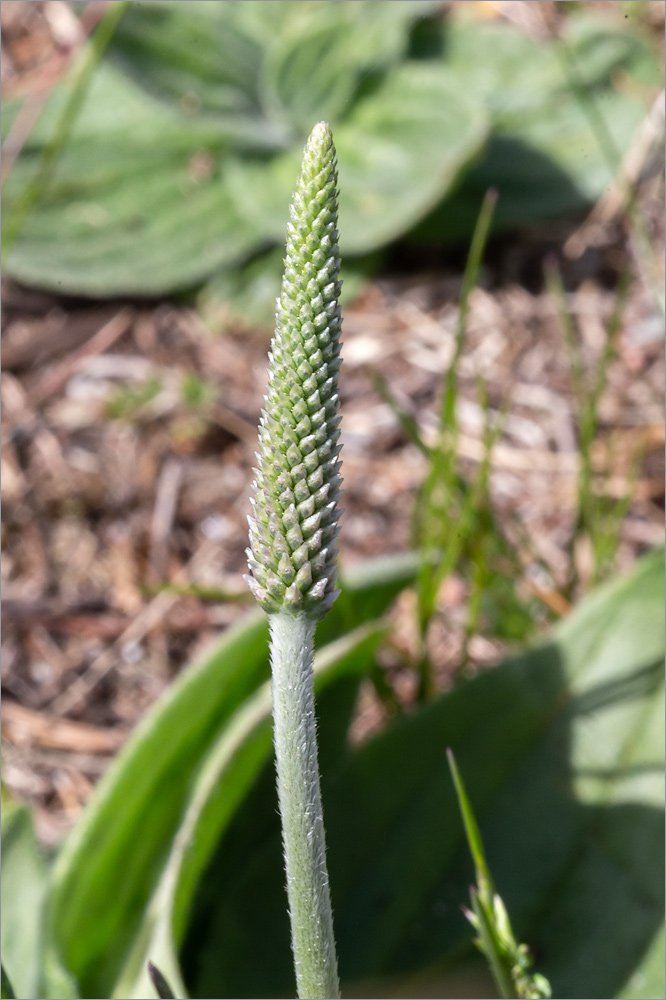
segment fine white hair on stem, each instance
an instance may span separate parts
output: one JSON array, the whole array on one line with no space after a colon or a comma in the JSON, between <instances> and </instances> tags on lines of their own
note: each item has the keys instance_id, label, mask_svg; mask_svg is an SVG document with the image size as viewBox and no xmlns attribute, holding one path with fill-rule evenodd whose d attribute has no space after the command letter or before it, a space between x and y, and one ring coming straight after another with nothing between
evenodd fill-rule
<instances>
[{"instance_id":1,"label":"fine white hair on stem","mask_svg":"<svg viewBox=\"0 0 666 1000\"><path fill-rule=\"evenodd\" d=\"M339 998L339 986L326 858L324 822L319 777L312 663L314 654L314 638L315 624L302 613L295 615L282 612L269 616L273 697L274 734L278 792L282 825L294 957L299 998Z\"/></svg>"}]
</instances>

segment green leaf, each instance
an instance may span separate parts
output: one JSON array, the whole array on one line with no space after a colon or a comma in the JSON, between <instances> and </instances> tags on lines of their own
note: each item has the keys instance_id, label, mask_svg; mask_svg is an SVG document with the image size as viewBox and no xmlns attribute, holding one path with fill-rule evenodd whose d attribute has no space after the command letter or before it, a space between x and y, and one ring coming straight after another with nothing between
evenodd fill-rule
<instances>
[{"instance_id":1,"label":"green leaf","mask_svg":"<svg viewBox=\"0 0 666 1000\"><path fill-rule=\"evenodd\" d=\"M543 116L544 105L554 106L556 101L570 102L572 97L572 80L553 43L539 44L525 32L517 31L506 22L480 23L463 16L452 18L446 38L446 61L448 69L455 72L462 84L487 105L494 121L504 131L533 127ZM579 69L581 83L605 104L609 89L617 91L610 78L621 68L634 76L647 74L642 83L658 84L658 61L646 42L630 31L617 32L596 16L568 19L564 26L563 41L570 49Z\"/></svg>"},{"instance_id":2,"label":"green leaf","mask_svg":"<svg viewBox=\"0 0 666 1000\"><path fill-rule=\"evenodd\" d=\"M77 976L84 992L92 996L101 989L96 984L113 981L124 951L129 947L147 899L173 838L192 775L206 747L230 715L266 676L265 648L267 631L261 615L250 615L238 626L225 633L222 641L178 678L155 709L140 724L99 785L88 809L65 845L54 870L50 917L55 944L66 966Z\"/></svg>"},{"instance_id":3,"label":"green leaf","mask_svg":"<svg viewBox=\"0 0 666 1000\"><path fill-rule=\"evenodd\" d=\"M108 995L126 960L152 894L160 878L189 799L193 779L214 742L246 699L269 677L265 616L256 612L228 631L199 661L184 671L138 727L101 782L82 818L67 842L55 866L49 912L49 952L77 976L84 996ZM415 558L405 556L361 566L344 578L341 596L319 630L318 641L321 645L382 614L401 589L414 578Z\"/></svg>"},{"instance_id":4,"label":"green leaf","mask_svg":"<svg viewBox=\"0 0 666 1000\"><path fill-rule=\"evenodd\" d=\"M665 944L664 925L656 934L647 954L643 959L640 965L628 980L619 996L619 1000L655 1000L664 990Z\"/></svg>"},{"instance_id":5,"label":"green leaf","mask_svg":"<svg viewBox=\"0 0 666 1000\"><path fill-rule=\"evenodd\" d=\"M463 167L478 153L486 137L487 122L480 105L458 90L455 80L439 67L414 63L404 65L384 77L335 127L335 140L339 164L341 249L344 254L356 255L377 249L410 228L451 189ZM300 160L300 150L293 150L265 163L244 161L231 162L227 179L239 207L247 218L277 242L283 239L287 221L287 207Z\"/></svg>"},{"instance_id":6,"label":"green leaf","mask_svg":"<svg viewBox=\"0 0 666 1000\"><path fill-rule=\"evenodd\" d=\"M293 126L295 135L307 135L316 120L337 122L343 119L364 73L382 68L402 55L407 45L406 26L420 14L432 11L436 5L431 3L396 2L378 5L366 0L343 0L333 5L322 5L315 2L291 4L289 20L268 50L262 72L261 87L265 105L274 119L287 121Z\"/></svg>"},{"instance_id":7,"label":"green leaf","mask_svg":"<svg viewBox=\"0 0 666 1000\"><path fill-rule=\"evenodd\" d=\"M66 293L93 295L156 294L192 288L214 275L236 270L249 258L284 239L291 191L304 135L315 121L327 115L346 125L340 136L340 177L350 194L342 210L342 227L349 235L344 251L359 254L380 246L419 219L445 192L486 135L481 109L456 93L436 69L416 65L400 68L359 101L356 96L363 75L392 63L407 46L409 24L433 4L341 2L325 10L313 3L272 4L268 18L277 28L271 35L257 28L267 5L254 9L252 2L192 3L131 4L91 85L57 169L4 261L5 271L21 281ZM2 196L9 211L36 170L41 148L50 136L66 93L58 87L7 180ZM18 110L9 106L7 120Z\"/></svg>"},{"instance_id":8,"label":"green leaf","mask_svg":"<svg viewBox=\"0 0 666 1000\"><path fill-rule=\"evenodd\" d=\"M191 0L187 3L158 2L132 5L111 46L110 57L144 90L190 118L205 118L223 124L227 133L243 139L262 125L274 134L277 146L287 138L303 140L318 119L339 116L353 95L363 70L380 67L401 56L407 44L407 28L414 19L437 9L432 0L374 5L365 0L343 1L330 6L307 0L265 3L252 0L218 3Z\"/></svg>"},{"instance_id":9,"label":"green leaf","mask_svg":"<svg viewBox=\"0 0 666 1000\"><path fill-rule=\"evenodd\" d=\"M474 941L487 958L496 986L503 997L551 997L550 985L541 974L530 973L532 959L527 948L516 941L508 914L502 900L497 894L487 863L478 825L452 750L448 748L447 755L465 831L467 841L474 864L477 884L470 888L471 910L462 910L479 936Z\"/></svg>"},{"instance_id":10,"label":"green leaf","mask_svg":"<svg viewBox=\"0 0 666 1000\"><path fill-rule=\"evenodd\" d=\"M153 294L190 287L221 266L239 262L257 242L257 233L239 214L219 175L219 166L226 142L213 127L183 127L176 117L139 93L128 80L109 67L102 64L91 87L71 139L63 153L53 179L8 256L7 269L20 280L61 291L100 295L119 293ZM9 206L31 174L40 150L38 132L10 175L3 196ZM58 104L54 100L45 117L51 122Z\"/></svg>"},{"instance_id":11,"label":"green leaf","mask_svg":"<svg viewBox=\"0 0 666 1000\"><path fill-rule=\"evenodd\" d=\"M487 863L478 825L453 753L449 748L447 752L450 768L456 791L459 806L462 817L468 844L476 872L476 881L479 894L483 900L492 902L495 891L494 884Z\"/></svg>"},{"instance_id":12,"label":"green leaf","mask_svg":"<svg viewBox=\"0 0 666 1000\"><path fill-rule=\"evenodd\" d=\"M614 176L634 132L647 112L650 98L639 100L635 94L663 86L661 64L652 49L634 33L610 31L599 18L571 19L563 40L576 65L583 91L582 99L562 50L559 54L553 44L539 43L505 23L483 24L459 16L452 19L446 38L445 64L465 93L484 104L490 115L494 132L485 156L469 170L459 189L417 231L418 238L436 242L464 239L472 229L487 187L496 186L500 195L494 221L495 232L581 210L598 198Z\"/></svg>"},{"instance_id":13,"label":"green leaf","mask_svg":"<svg viewBox=\"0 0 666 1000\"><path fill-rule=\"evenodd\" d=\"M538 42L507 24L484 24L454 14L443 22L436 2L349 0L323 5L316 0L227 0L223 3L156 1L131 4L94 79L58 169L4 261L5 272L27 283L67 293L93 295L153 295L195 288L214 277L229 294L231 309L250 301L255 286L268 295L270 263L259 256L283 241L290 195L305 136L315 120L330 116L340 160L342 250L348 256L380 249L415 228L415 240L445 243L469 237L488 186L500 189L494 230L537 222L587 207L606 188L618 162L609 145L624 153L648 106L650 88L662 86L659 59L636 34L609 30L600 18L574 18L565 39L590 97L582 100L551 44ZM4 207L9 213L33 172L67 94L57 87L3 188ZM10 128L20 104L3 105L3 132ZM611 138L599 135L598 118Z\"/></svg>"},{"instance_id":14,"label":"green leaf","mask_svg":"<svg viewBox=\"0 0 666 1000\"><path fill-rule=\"evenodd\" d=\"M150 997L152 993L146 971L146 957L154 957L179 992L184 992L177 960L177 951L186 930L188 913L197 884L224 832L262 767L271 756L271 683L267 681L239 709L219 735L203 763L168 859L127 963L113 991L116 997ZM361 673L368 665L381 630L370 623L323 648L316 658L315 674L318 691L342 677Z\"/></svg>"},{"instance_id":15,"label":"green leaf","mask_svg":"<svg viewBox=\"0 0 666 1000\"><path fill-rule=\"evenodd\" d=\"M47 875L47 866L36 841L31 812L27 806L3 803L2 836L1 940L3 972L21 997L36 997L40 978L43 913ZM3 979L3 996L7 988L11 990Z\"/></svg>"},{"instance_id":16,"label":"green leaf","mask_svg":"<svg viewBox=\"0 0 666 1000\"><path fill-rule=\"evenodd\" d=\"M238 10L240 3L213 3L191 0L187 3L155 2L148 4L132 4L110 47L109 54L112 60L144 90L189 117L206 116L226 125L244 120L251 126L264 118L257 88L257 79L263 56L263 47L245 30Z\"/></svg>"},{"instance_id":17,"label":"green leaf","mask_svg":"<svg viewBox=\"0 0 666 1000\"><path fill-rule=\"evenodd\" d=\"M340 228L343 252L354 254L370 251L394 239L413 226L456 182L461 172L480 151L487 134L487 120L482 107L461 91L454 77L425 64L406 64L387 77L370 96L359 102L336 133L341 191L345 192L340 205Z\"/></svg>"},{"instance_id":18,"label":"green leaf","mask_svg":"<svg viewBox=\"0 0 666 1000\"><path fill-rule=\"evenodd\" d=\"M292 33L281 35L270 49L263 68L262 87L271 116L277 120L284 119L292 126L296 135L306 133L316 120L335 121L342 115L356 88L357 81L353 26L340 19L336 11L324 8L317 17L303 23ZM308 86L302 86L307 79Z\"/></svg>"},{"instance_id":19,"label":"green leaf","mask_svg":"<svg viewBox=\"0 0 666 1000\"><path fill-rule=\"evenodd\" d=\"M337 747L337 767L322 769L330 873L341 973L350 995L359 995L354 984L372 977L418 975L459 962L470 942L461 909L472 873L446 761L446 746L454 749L480 827L490 867L519 939L528 941L557 998L628 996L626 983L636 983L643 996L663 996L663 972L651 950L663 923L663 686L663 550L644 558L631 575L594 594L554 633L550 642L474 679L356 749ZM280 843L269 769L264 772L238 813L200 884L181 961L191 996L287 996L291 973L280 860ZM325 699L321 700L320 738L326 740ZM262 962L252 960L261 940Z\"/></svg>"},{"instance_id":20,"label":"green leaf","mask_svg":"<svg viewBox=\"0 0 666 1000\"><path fill-rule=\"evenodd\" d=\"M275 321L276 300L280 292L282 274L284 269L284 247L275 246L254 257L243 266L223 269L211 278L198 297L197 305L206 323L215 330L225 330L239 320L253 326L271 330Z\"/></svg>"}]
</instances>

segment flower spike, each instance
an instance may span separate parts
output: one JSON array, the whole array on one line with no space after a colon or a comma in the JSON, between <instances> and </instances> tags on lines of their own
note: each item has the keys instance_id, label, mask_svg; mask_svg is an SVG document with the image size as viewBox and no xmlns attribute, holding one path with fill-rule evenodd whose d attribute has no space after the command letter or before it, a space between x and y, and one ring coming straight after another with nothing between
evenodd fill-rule
<instances>
[{"instance_id":1,"label":"flower spike","mask_svg":"<svg viewBox=\"0 0 666 1000\"><path fill-rule=\"evenodd\" d=\"M315 622L326 614L336 597L336 546L341 491L338 398L341 318L338 300L340 291L337 222L337 175L335 150L329 126L322 121L314 127L305 148L302 167L290 208L284 274L276 312L276 325L269 355L268 386L260 424L258 462L253 490L247 583L266 612L304 613Z\"/></svg>"}]
</instances>

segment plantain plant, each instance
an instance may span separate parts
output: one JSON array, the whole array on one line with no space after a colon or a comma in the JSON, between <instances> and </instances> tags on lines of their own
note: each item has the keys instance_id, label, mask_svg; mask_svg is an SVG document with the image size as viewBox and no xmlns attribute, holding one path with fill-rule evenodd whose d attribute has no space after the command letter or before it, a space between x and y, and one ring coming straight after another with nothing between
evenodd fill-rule
<instances>
[{"instance_id":1,"label":"plantain plant","mask_svg":"<svg viewBox=\"0 0 666 1000\"><path fill-rule=\"evenodd\" d=\"M290 209L284 276L277 304L276 327L271 346L266 403L260 422L258 462L253 489L248 582L255 596L269 616L275 751L295 967L299 998L340 997L325 851L325 837L318 765L314 699L314 639L316 624L336 599L336 542L338 531L340 478L337 375L340 364L339 254L337 240L336 156L330 128L322 121L314 127L305 148L302 166Z\"/></svg>"},{"instance_id":2,"label":"plantain plant","mask_svg":"<svg viewBox=\"0 0 666 1000\"><path fill-rule=\"evenodd\" d=\"M455 790L444 776L446 746L454 747L470 789L469 800L455 767L454 776L477 873L470 916L501 989L507 996L545 996L550 986L528 969L527 934L557 996L658 996L663 987L661 886L652 878L663 849L662 734L663 550L646 557L630 576L590 598L540 646L456 687L358 746L344 745L359 680L372 677L383 614L423 561L412 555L379 560L343 577L343 596L335 606L340 479L337 381L340 341L335 148L327 124L318 124L307 142L288 230L287 255L271 355L250 526L250 586L269 619L276 760L298 996L339 997L317 754L313 678L321 687L322 750L331 756L329 844L336 866L337 920L348 993L357 979L390 975L389 995L423 995L426 970L465 958L462 922L449 903L464 891L460 825L452 822ZM39 852L26 808L3 810L2 954L11 982L3 975L2 994L65 1000L83 997L277 996L288 993L292 962L280 934L283 892L273 851L275 808L263 782L270 752L265 622L259 612L225 632L214 648L184 672L136 730L103 780L49 872ZM470 806L474 800L494 873L511 910L516 937L494 886ZM313 663L316 624L320 647Z\"/></svg>"}]
</instances>

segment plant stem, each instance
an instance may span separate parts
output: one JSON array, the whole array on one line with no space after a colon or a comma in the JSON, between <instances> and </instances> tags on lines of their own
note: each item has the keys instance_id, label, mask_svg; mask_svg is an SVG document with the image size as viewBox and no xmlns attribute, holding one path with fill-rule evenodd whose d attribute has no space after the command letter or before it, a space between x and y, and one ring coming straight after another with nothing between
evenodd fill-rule
<instances>
[{"instance_id":1,"label":"plant stem","mask_svg":"<svg viewBox=\"0 0 666 1000\"><path fill-rule=\"evenodd\" d=\"M315 623L304 614L280 611L269 615L274 731L278 792L282 826L293 949L299 999L304 1000L329 1000L340 997L331 903L325 853L325 835L319 778L314 697L313 668Z\"/></svg>"}]
</instances>

